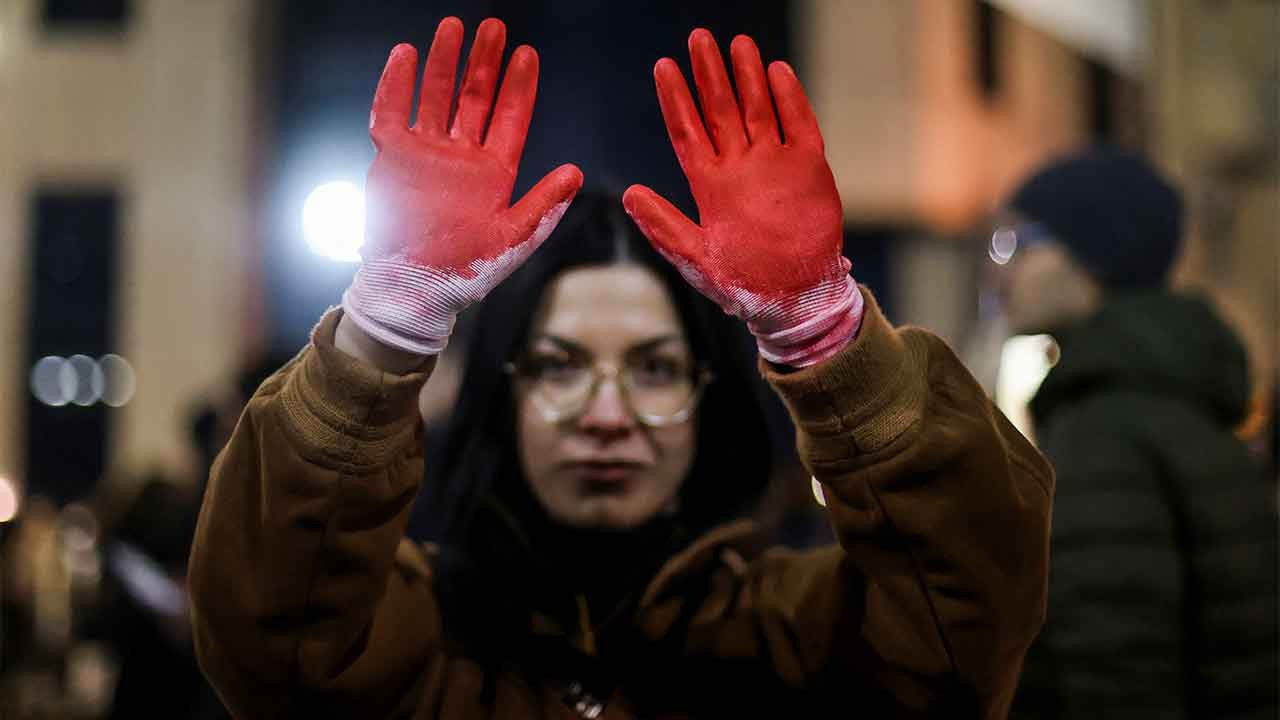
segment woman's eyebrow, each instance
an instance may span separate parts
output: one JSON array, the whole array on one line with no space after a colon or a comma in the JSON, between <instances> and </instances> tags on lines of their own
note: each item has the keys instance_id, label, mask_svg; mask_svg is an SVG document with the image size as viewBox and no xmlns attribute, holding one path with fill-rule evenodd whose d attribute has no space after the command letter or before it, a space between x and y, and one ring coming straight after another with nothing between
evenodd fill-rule
<instances>
[{"instance_id":1,"label":"woman's eyebrow","mask_svg":"<svg viewBox=\"0 0 1280 720\"><path fill-rule=\"evenodd\" d=\"M542 333L534 337L534 342L541 341L546 341L569 353L574 354L593 355L592 351L581 344L565 338L549 333ZM676 334L664 334L629 346L626 351L629 354L649 351L665 343L680 340L680 336Z\"/></svg>"},{"instance_id":2,"label":"woman's eyebrow","mask_svg":"<svg viewBox=\"0 0 1280 720\"><path fill-rule=\"evenodd\" d=\"M580 354L591 355L590 351L585 347L578 343L549 333L541 333L534 337L532 344L541 341L546 341L571 354Z\"/></svg>"},{"instance_id":3,"label":"woman's eyebrow","mask_svg":"<svg viewBox=\"0 0 1280 720\"><path fill-rule=\"evenodd\" d=\"M652 350L664 343L681 340L680 336L673 334L665 334L630 346L626 351L628 354L646 352Z\"/></svg>"}]
</instances>

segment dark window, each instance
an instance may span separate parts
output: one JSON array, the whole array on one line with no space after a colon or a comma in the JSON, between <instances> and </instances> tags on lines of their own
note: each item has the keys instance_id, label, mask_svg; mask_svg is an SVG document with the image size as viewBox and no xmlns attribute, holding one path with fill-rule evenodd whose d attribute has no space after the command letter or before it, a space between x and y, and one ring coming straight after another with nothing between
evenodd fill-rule
<instances>
[{"instance_id":1,"label":"dark window","mask_svg":"<svg viewBox=\"0 0 1280 720\"><path fill-rule=\"evenodd\" d=\"M129 18L132 3L128 0L45 0L43 5L42 22L47 29L61 30L66 29L104 30L111 31L123 30Z\"/></svg>"},{"instance_id":2,"label":"dark window","mask_svg":"<svg viewBox=\"0 0 1280 720\"><path fill-rule=\"evenodd\" d=\"M44 188L35 195L31 210L30 256L31 262L25 372L29 374L42 358L80 358L82 365L112 351L116 264L119 229L119 199L111 189L66 190ZM110 408L93 400L89 388L70 388L54 402L38 400L34 385L27 392L26 469L30 492L44 494L62 503L85 495L103 474Z\"/></svg>"}]
</instances>

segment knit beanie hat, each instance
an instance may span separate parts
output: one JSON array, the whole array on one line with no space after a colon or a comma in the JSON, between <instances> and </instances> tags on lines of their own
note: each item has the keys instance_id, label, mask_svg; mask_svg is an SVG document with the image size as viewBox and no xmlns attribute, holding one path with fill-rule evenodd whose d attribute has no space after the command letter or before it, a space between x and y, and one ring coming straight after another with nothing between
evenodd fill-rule
<instances>
[{"instance_id":1,"label":"knit beanie hat","mask_svg":"<svg viewBox=\"0 0 1280 720\"><path fill-rule=\"evenodd\" d=\"M1183 208L1180 194L1139 155L1109 147L1099 146L1060 159L1038 171L1015 192L1008 205L1030 220L1039 223L1107 290L1162 287L1177 255L1181 240Z\"/></svg>"}]
</instances>

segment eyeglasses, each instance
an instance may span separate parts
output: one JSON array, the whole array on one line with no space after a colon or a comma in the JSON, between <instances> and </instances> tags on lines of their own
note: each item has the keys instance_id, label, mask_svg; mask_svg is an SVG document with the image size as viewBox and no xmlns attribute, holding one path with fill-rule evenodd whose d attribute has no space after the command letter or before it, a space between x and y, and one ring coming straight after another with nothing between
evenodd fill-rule
<instances>
[{"instance_id":1,"label":"eyeglasses","mask_svg":"<svg viewBox=\"0 0 1280 720\"><path fill-rule=\"evenodd\" d=\"M590 363L580 358L557 354L527 354L518 360L504 364L504 370L524 384L535 407L547 422L556 423L575 420L585 412L601 385L607 380L615 382L625 405L633 416L644 425L658 427L680 424L688 419L714 375L707 369L689 369L677 360L655 355L641 355L625 359L621 367Z\"/></svg>"}]
</instances>

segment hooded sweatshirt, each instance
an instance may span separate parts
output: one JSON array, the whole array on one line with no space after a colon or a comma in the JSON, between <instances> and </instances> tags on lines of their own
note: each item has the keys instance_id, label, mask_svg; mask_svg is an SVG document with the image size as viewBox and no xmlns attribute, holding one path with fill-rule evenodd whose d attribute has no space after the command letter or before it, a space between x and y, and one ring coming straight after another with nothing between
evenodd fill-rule
<instances>
[{"instance_id":1,"label":"hooded sweatshirt","mask_svg":"<svg viewBox=\"0 0 1280 720\"><path fill-rule=\"evenodd\" d=\"M1058 335L1062 355L1031 403L1041 447L1055 466L1058 480L1053 522L1049 611L1044 631L1029 655L1014 716L1045 718L1273 718L1277 716L1276 493L1232 431L1245 415L1249 398L1247 357L1240 343L1203 299L1151 291L1114 296L1097 315Z\"/></svg>"}]
</instances>

